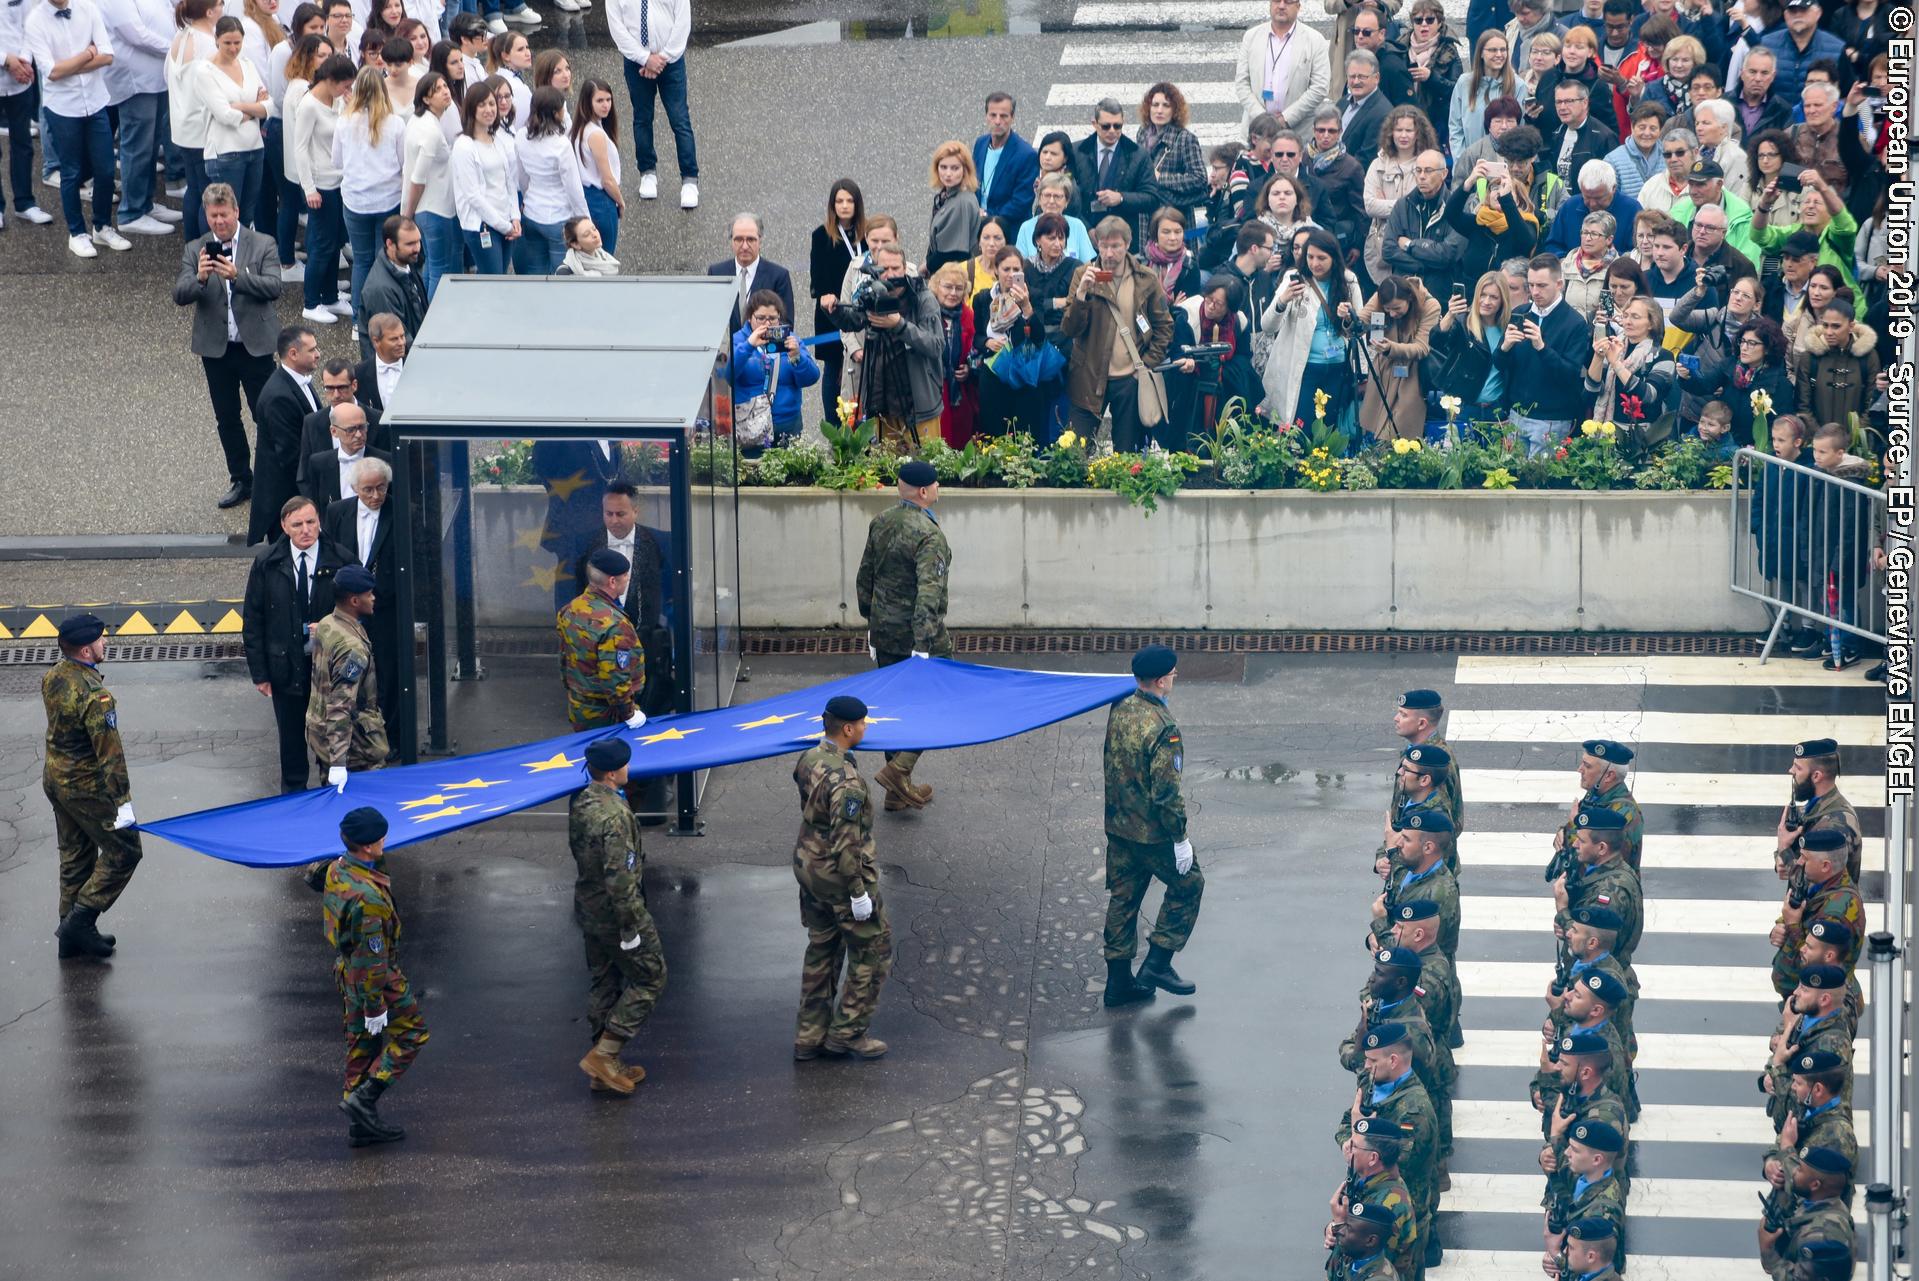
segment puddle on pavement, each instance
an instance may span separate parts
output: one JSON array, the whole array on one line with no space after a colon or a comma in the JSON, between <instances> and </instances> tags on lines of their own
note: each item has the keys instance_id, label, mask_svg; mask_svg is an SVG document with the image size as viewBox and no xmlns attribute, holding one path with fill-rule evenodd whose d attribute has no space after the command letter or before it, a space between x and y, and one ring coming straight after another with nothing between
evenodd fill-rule
<instances>
[{"instance_id":1,"label":"puddle on pavement","mask_svg":"<svg viewBox=\"0 0 1919 1281\"><path fill-rule=\"evenodd\" d=\"M1036 16L1008 11L1032 7L1022 2L1009 5L1008 0L979 0L967 4L912 7L885 6L886 12L860 17L842 16L806 22L803 14L770 6L748 13L703 20L692 38L696 47L734 46L739 47L769 46L782 47L883 40L965 38L1041 33L1042 25Z\"/></svg>"},{"instance_id":2,"label":"puddle on pavement","mask_svg":"<svg viewBox=\"0 0 1919 1281\"><path fill-rule=\"evenodd\" d=\"M1318 791L1342 791L1347 777L1343 771L1315 771L1310 774L1280 762L1266 764L1227 768L1217 774L1223 781L1279 786L1300 782L1309 783Z\"/></svg>"}]
</instances>

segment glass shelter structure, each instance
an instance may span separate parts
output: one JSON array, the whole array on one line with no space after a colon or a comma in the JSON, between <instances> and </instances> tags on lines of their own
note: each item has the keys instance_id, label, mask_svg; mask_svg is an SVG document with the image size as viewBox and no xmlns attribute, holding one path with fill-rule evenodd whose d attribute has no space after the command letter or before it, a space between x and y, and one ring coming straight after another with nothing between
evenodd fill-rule
<instances>
[{"instance_id":1,"label":"glass shelter structure","mask_svg":"<svg viewBox=\"0 0 1919 1281\"><path fill-rule=\"evenodd\" d=\"M392 530L407 531L373 567L382 589L374 625L414 640L399 663L389 721L393 746L409 764L428 754L484 750L565 731L570 725L560 669L556 612L584 588L585 557L611 540L628 551L635 570L623 605L645 648L642 709L652 716L727 706L740 671L738 497L726 367L735 290L730 278L562 278L461 276L444 279L383 417L395 446ZM694 832L705 775L658 781L637 797L644 812Z\"/></svg>"}]
</instances>

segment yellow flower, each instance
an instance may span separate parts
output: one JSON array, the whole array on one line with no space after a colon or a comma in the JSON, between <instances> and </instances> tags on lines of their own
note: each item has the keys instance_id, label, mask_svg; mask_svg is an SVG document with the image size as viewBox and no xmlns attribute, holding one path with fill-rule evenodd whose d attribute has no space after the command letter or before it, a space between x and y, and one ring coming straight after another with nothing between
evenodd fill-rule
<instances>
[{"instance_id":1,"label":"yellow flower","mask_svg":"<svg viewBox=\"0 0 1919 1281\"><path fill-rule=\"evenodd\" d=\"M1508 469L1502 467L1493 469L1486 474L1482 487L1489 489L1509 489L1515 486L1515 477Z\"/></svg>"},{"instance_id":2,"label":"yellow flower","mask_svg":"<svg viewBox=\"0 0 1919 1281\"><path fill-rule=\"evenodd\" d=\"M1581 428L1581 434L1590 437L1599 434L1600 424L1595 420L1588 419L1583 422Z\"/></svg>"},{"instance_id":3,"label":"yellow flower","mask_svg":"<svg viewBox=\"0 0 1919 1281\"><path fill-rule=\"evenodd\" d=\"M1614 437L1617 429L1614 423L1608 421L1598 425L1600 434L1605 438L1610 439Z\"/></svg>"},{"instance_id":4,"label":"yellow flower","mask_svg":"<svg viewBox=\"0 0 1919 1281\"><path fill-rule=\"evenodd\" d=\"M1061 434L1057 444L1062 448L1073 449L1078 443L1078 439L1075 433L1069 430Z\"/></svg>"}]
</instances>

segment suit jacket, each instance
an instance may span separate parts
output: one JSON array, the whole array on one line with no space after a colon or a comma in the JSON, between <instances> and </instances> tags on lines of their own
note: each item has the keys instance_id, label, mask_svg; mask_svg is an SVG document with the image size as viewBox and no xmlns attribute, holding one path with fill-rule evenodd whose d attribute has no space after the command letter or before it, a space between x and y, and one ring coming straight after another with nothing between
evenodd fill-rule
<instances>
[{"instance_id":1,"label":"suit jacket","mask_svg":"<svg viewBox=\"0 0 1919 1281\"><path fill-rule=\"evenodd\" d=\"M381 252L370 267L361 291L357 320L360 337L360 350L364 360L370 362L374 356L368 320L375 314L388 313L397 316L401 321L410 346L424 320L427 308L427 299L421 270L407 271L395 268L387 258L381 241Z\"/></svg>"},{"instance_id":2,"label":"suit jacket","mask_svg":"<svg viewBox=\"0 0 1919 1281\"><path fill-rule=\"evenodd\" d=\"M341 466L337 450L330 447L313 453L305 460L300 492L314 502L322 513L333 503L343 501L340 489ZM364 456L392 464L392 456L390 452L369 447Z\"/></svg>"},{"instance_id":3,"label":"suit jacket","mask_svg":"<svg viewBox=\"0 0 1919 1281\"><path fill-rule=\"evenodd\" d=\"M283 288L274 238L242 227L236 231L235 252L236 277L231 283L232 306L240 341L251 356L272 356L280 325L275 306ZM177 305L194 307L190 348L196 356L220 358L228 351L226 282L211 274L205 282L198 280L198 258L202 248L218 240L210 233L184 246L181 269L172 294Z\"/></svg>"},{"instance_id":4,"label":"suit jacket","mask_svg":"<svg viewBox=\"0 0 1919 1281\"><path fill-rule=\"evenodd\" d=\"M1119 192L1123 196L1120 204L1110 208L1096 204L1095 193L1101 186L1098 180L1098 143L1096 137L1090 136L1076 143L1069 154L1075 185L1080 193L1089 235L1100 220L1108 216L1120 216L1133 223L1140 215L1153 213L1155 205L1147 189L1149 174L1147 153L1134 139L1122 135L1112 157L1107 188Z\"/></svg>"},{"instance_id":5,"label":"suit jacket","mask_svg":"<svg viewBox=\"0 0 1919 1281\"><path fill-rule=\"evenodd\" d=\"M308 688L310 671L306 649L305 625L319 620L332 610L331 567L327 565L324 543L316 544L315 568L304 608L297 595L291 542L284 538L258 550L250 567L242 609L242 641L252 682L269 682L276 692L300 694Z\"/></svg>"},{"instance_id":6,"label":"suit jacket","mask_svg":"<svg viewBox=\"0 0 1919 1281\"><path fill-rule=\"evenodd\" d=\"M267 380L256 405L257 440L255 448L253 494L249 523L248 541L251 545L280 537L280 507L298 493L299 448L304 420L312 411L308 399L295 384L296 377L282 365Z\"/></svg>"},{"instance_id":7,"label":"suit jacket","mask_svg":"<svg viewBox=\"0 0 1919 1281\"><path fill-rule=\"evenodd\" d=\"M752 291L771 290L781 298L789 326L795 324L794 297L789 269L763 257L758 261ZM734 277L737 273L737 263L730 260L708 265L706 275L716 277ZM731 313L730 332L736 332L743 323L737 296Z\"/></svg>"},{"instance_id":8,"label":"suit jacket","mask_svg":"<svg viewBox=\"0 0 1919 1281\"><path fill-rule=\"evenodd\" d=\"M549 490L542 545L555 556L561 576L554 581L555 610L564 606L577 592L569 594L569 579L594 538L604 534L601 506L607 485L620 477L621 459L617 446L609 459L595 441L541 441L534 444L531 461L535 475ZM553 482L567 482L556 487Z\"/></svg>"},{"instance_id":9,"label":"suit jacket","mask_svg":"<svg viewBox=\"0 0 1919 1281\"><path fill-rule=\"evenodd\" d=\"M1284 94L1271 105L1274 112L1281 115L1288 128L1308 133L1314 113L1326 102L1333 75L1331 46L1327 38L1301 20L1297 22L1290 40L1298 46ZM1242 107L1242 125L1268 109L1262 96L1264 92L1270 24L1263 22L1250 27L1243 36L1233 86Z\"/></svg>"},{"instance_id":10,"label":"suit jacket","mask_svg":"<svg viewBox=\"0 0 1919 1281\"><path fill-rule=\"evenodd\" d=\"M1590 115L1580 128L1567 167L1561 175L1569 188L1576 190L1579 171L1588 160L1603 159L1619 145L1618 136L1595 116ZM1560 171L1558 161L1566 130L1564 126L1559 126L1546 136L1545 148L1535 160L1535 171Z\"/></svg>"},{"instance_id":11,"label":"suit jacket","mask_svg":"<svg viewBox=\"0 0 1919 1281\"><path fill-rule=\"evenodd\" d=\"M307 468L311 457L320 452L334 452L330 426L330 409L324 405L317 412L307 415L302 424L297 480L301 487L300 492L306 492ZM368 404L363 395L357 402L366 414L369 428L368 449L390 457L394 447L391 429L381 423L381 411L377 406ZM323 514L326 505L323 501L320 505Z\"/></svg>"},{"instance_id":12,"label":"suit jacket","mask_svg":"<svg viewBox=\"0 0 1919 1281\"><path fill-rule=\"evenodd\" d=\"M1563 299L1547 317L1541 328L1543 348L1537 351L1524 339L1510 349L1495 353L1494 362L1504 372L1508 395L1522 411L1529 391L1536 399L1529 416L1540 419L1580 421L1589 415L1593 395L1584 388L1584 371L1591 355L1590 325L1579 310ZM1514 312L1513 323L1518 325L1536 312L1529 303Z\"/></svg>"},{"instance_id":13,"label":"suit jacket","mask_svg":"<svg viewBox=\"0 0 1919 1281\"><path fill-rule=\"evenodd\" d=\"M1369 166L1378 152L1379 134L1386 118L1394 105L1381 86L1374 91L1353 115L1343 132L1342 143L1347 151L1365 167ZM1342 96L1337 105L1343 114L1351 105L1350 96Z\"/></svg>"},{"instance_id":14,"label":"suit jacket","mask_svg":"<svg viewBox=\"0 0 1919 1281\"><path fill-rule=\"evenodd\" d=\"M376 359L371 355L354 367L354 376L358 385L356 400L366 409L369 416L370 438L374 430L373 425L384 412L385 407L383 397L378 384ZM389 443L382 444L382 448L390 448L390 429L379 428L386 433Z\"/></svg>"},{"instance_id":15,"label":"suit jacket","mask_svg":"<svg viewBox=\"0 0 1919 1281\"><path fill-rule=\"evenodd\" d=\"M322 544L328 569L336 569L348 565L362 565L375 575L376 583L376 608L383 612L388 608L394 584L395 541L392 535L392 506L384 503L379 510L371 556L363 563L359 553L357 531L357 513L359 502L358 497L331 502L326 506L322 520Z\"/></svg>"},{"instance_id":16,"label":"suit jacket","mask_svg":"<svg viewBox=\"0 0 1919 1281\"><path fill-rule=\"evenodd\" d=\"M1029 216L1034 202L1034 184L1039 174L1037 150L1015 130L1009 134L1000 151L990 189L979 191L980 203L987 215L1006 219L1013 231ZM988 135L980 135L972 145L972 157L976 173L984 178L989 141Z\"/></svg>"}]
</instances>

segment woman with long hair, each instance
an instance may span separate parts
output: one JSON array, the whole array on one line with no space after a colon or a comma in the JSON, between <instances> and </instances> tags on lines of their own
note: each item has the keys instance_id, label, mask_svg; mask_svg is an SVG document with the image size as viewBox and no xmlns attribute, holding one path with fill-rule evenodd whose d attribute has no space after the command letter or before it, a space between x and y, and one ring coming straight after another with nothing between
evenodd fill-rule
<instances>
[{"instance_id":1,"label":"woman with long hair","mask_svg":"<svg viewBox=\"0 0 1919 1281\"><path fill-rule=\"evenodd\" d=\"M377 68L363 67L356 77L333 137L333 160L341 175L341 199L352 258L349 297L357 324L361 323L359 307L360 290L373 262L382 252L382 228L385 220L399 212L403 188L405 123L393 110L382 73Z\"/></svg>"},{"instance_id":2,"label":"woman with long hair","mask_svg":"<svg viewBox=\"0 0 1919 1281\"><path fill-rule=\"evenodd\" d=\"M1275 254L1290 254L1292 236L1296 228L1319 226L1313 221L1311 196L1305 184L1296 176L1276 172L1261 186L1252 206L1254 217L1275 230Z\"/></svg>"},{"instance_id":3,"label":"woman with long hair","mask_svg":"<svg viewBox=\"0 0 1919 1281\"><path fill-rule=\"evenodd\" d=\"M345 243L346 234L341 197L341 173L333 157L333 141L337 128L340 104L345 100L357 72L346 54L334 52L312 70L307 86L300 94L292 121L287 166L293 181L301 188L303 206L308 210L306 275L304 281L304 319L326 326L351 313L351 306L339 298L337 279L341 246Z\"/></svg>"},{"instance_id":4,"label":"woman with long hair","mask_svg":"<svg viewBox=\"0 0 1919 1281\"><path fill-rule=\"evenodd\" d=\"M558 88L546 87L533 90L530 116L518 153L522 206L522 236L515 245L514 270L521 275L549 275L565 255L564 226L569 217L589 216L578 161L565 134L565 102Z\"/></svg>"},{"instance_id":5,"label":"woman with long hair","mask_svg":"<svg viewBox=\"0 0 1919 1281\"><path fill-rule=\"evenodd\" d=\"M1461 403L1460 418L1467 422L1492 421L1501 418L1505 400L1504 377L1495 360L1511 317L1511 305L1500 271L1494 270L1480 275L1470 295L1453 295L1431 336L1433 381L1432 392L1457 397Z\"/></svg>"},{"instance_id":6,"label":"woman with long hair","mask_svg":"<svg viewBox=\"0 0 1919 1281\"><path fill-rule=\"evenodd\" d=\"M182 212L182 233L188 243L207 232L199 200L207 181L204 154L209 116L191 87L197 63L211 59L215 53L214 28L219 8L218 0L178 0L174 10L177 32L170 46L165 65L171 140L183 155L186 170Z\"/></svg>"},{"instance_id":7,"label":"woman with long hair","mask_svg":"<svg viewBox=\"0 0 1919 1281\"><path fill-rule=\"evenodd\" d=\"M1189 127L1190 109L1182 91L1169 81L1150 85L1140 103L1137 141L1145 155L1145 189L1150 201L1137 218L1136 243L1145 243L1150 237L1150 210L1163 206L1177 208L1191 220L1192 212L1205 202L1209 186L1207 170L1199 141Z\"/></svg>"},{"instance_id":8,"label":"woman with long hair","mask_svg":"<svg viewBox=\"0 0 1919 1281\"><path fill-rule=\"evenodd\" d=\"M282 76L279 155L278 167L283 180L274 232L280 256L283 282L303 283L305 268L296 258L300 213L307 208L296 162L295 127L299 106L307 95L316 72L335 51L330 41L316 30L302 35L289 43L292 51L279 68ZM269 154L275 149L269 144Z\"/></svg>"},{"instance_id":9,"label":"woman with long hair","mask_svg":"<svg viewBox=\"0 0 1919 1281\"><path fill-rule=\"evenodd\" d=\"M1463 150L1485 136L1483 116L1487 106L1497 98L1518 98L1518 86L1510 60L1510 47L1503 30L1495 27L1482 32L1474 46L1471 72L1456 80L1447 117L1450 152L1456 159Z\"/></svg>"},{"instance_id":10,"label":"woman with long hair","mask_svg":"<svg viewBox=\"0 0 1919 1281\"><path fill-rule=\"evenodd\" d=\"M968 146L958 141L946 141L936 147L929 162L928 185L934 193L925 267L930 274L946 263L963 261L970 255L984 215L976 195L979 184Z\"/></svg>"},{"instance_id":11,"label":"woman with long hair","mask_svg":"<svg viewBox=\"0 0 1919 1281\"><path fill-rule=\"evenodd\" d=\"M841 178L830 186L824 220L812 229L809 259L809 289L815 304L813 333L820 336L838 330L832 313L839 300L838 293L853 263L866 252L866 217L861 187L850 178ZM822 402L829 417L836 415L845 356L841 342L819 344L817 351L822 371Z\"/></svg>"},{"instance_id":12,"label":"woman with long hair","mask_svg":"<svg viewBox=\"0 0 1919 1281\"><path fill-rule=\"evenodd\" d=\"M1359 311L1359 328L1370 331L1373 316L1385 316L1382 336L1367 338L1361 367L1364 383L1359 415L1360 426L1377 441L1424 438L1425 400L1421 379L1422 362L1431 354L1431 336L1442 309L1417 278L1391 274L1381 279L1375 294Z\"/></svg>"},{"instance_id":13,"label":"woman with long hair","mask_svg":"<svg viewBox=\"0 0 1919 1281\"><path fill-rule=\"evenodd\" d=\"M1380 126L1376 155L1368 167L1363 188L1364 209L1371 220L1364 249L1364 261L1373 280L1382 280L1390 273L1384 258L1384 231L1387 220L1398 201L1415 188L1415 158L1423 152L1439 148L1432 124L1417 106L1403 105L1392 108Z\"/></svg>"},{"instance_id":14,"label":"woman with long hair","mask_svg":"<svg viewBox=\"0 0 1919 1281\"><path fill-rule=\"evenodd\" d=\"M1011 234L1001 219L995 216L988 216L982 220L975 241L976 252L970 260L973 283L972 297L991 289L998 280L993 264L997 262L999 251L1011 243Z\"/></svg>"},{"instance_id":15,"label":"woman with long hair","mask_svg":"<svg viewBox=\"0 0 1919 1281\"><path fill-rule=\"evenodd\" d=\"M1058 388L1050 384L1038 388L1013 386L996 374L988 362L1007 347L1037 347L1046 341L1044 323L1026 282L1025 261L1017 249L1004 245L994 257L994 285L973 298L973 333L972 363L976 371L979 390L978 434L1000 436L1022 432L1037 437L1041 435L1046 412Z\"/></svg>"},{"instance_id":16,"label":"woman with long hair","mask_svg":"<svg viewBox=\"0 0 1919 1281\"><path fill-rule=\"evenodd\" d=\"M589 78L582 82L569 133L590 214L608 254L616 253L625 204L621 181L621 160L618 144L619 129L616 102L612 87L605 81Z\"/></svg>"},{"instance_id":17,"label":"woman with long hair","mask_svg":"<svg viewBox=\"0 0 1919 1281\"><path fill-rule=\"evenodd\" d=\"M1070 136L1063 131L1053 130L1041 137L1038 149L1039 172L1034 181L1034 200L1032 211L1034 216L1044 212L1039 203L1041 183L1049 174L1062 174L1070 178L1073 174L1071 143ZM1081 216L1084 209L1076 199L1074 206L1060 213Z\"/></svg>"},{"instance_id":18,"label":"woman with long hair","mask_svg":"<svg viewBox=\"0 0 1919 1281\"><path fill-rule=\"evenodd\" d=\"M450 121L447 126L449 144L460 135L460 111L463 106L467 85L467 61L456 44L449 41L439 41L433 47L429 56L429 69L442 75L448 85L452 98Z\"/></svg>"},{"instance_id":19,"label":"woman with long hair","mask_svg":"<svg viewBox=\"0 0 1919 1281\"><path fill-rule=\"evenodd\" d=\"M523 128L530 117L532 88L527 79L532 70L533 56L526 36L521 32L511 31L492 37L487 46L487 68L490 76L503 79L511 89L513 100L513 120Z\"/></svg>"},{"instance_id":20,"label":"woman with long hair","mask_svg":"<svg viewBox=\"0 0 1919 1281\"><path fill-rule=\"evenodd\" d=\"M1288 269L1259 323L1273 338L1263 376L1265 392L1264 414L1281 425L1316 414L1315 393L1323 389L1330 397L1324 421L1336 427L1354 391L1349 368L1350 342L1356 316L1363 302L1356 276L1344 267L1344 254L1335 235L1322 227L1305 230L1298 265Z\"/></svg>"},{"instance_id":21,"label":"woman with long hair","mask_svg":"<svg viewBox=\"0 0 1919 1281\"><path fill-rule=\"evenodd\" d=\"M470 89L462 109L462 135L453 143L450 164L454 197L467 253L479 274L505 274L509 243L522 234L512 151L500 135L500 93L506 86L494 77Z\"/></svg>"},{"instance_id":22,"label":"woman with long hair","mask_svg":"<svg viewBox=\"0 0 1919 1281\"><path fill-rule=\"evenodd\" d=\"M421 233L424 262L422 266L423 283L430 302L443 275L459 272L463 265L464 246L452 191L451 168L451 144L447 142L441 118L452 109L452 92L444 76L430 70L422 76L415 90L413 114L406 127L403 162L407 181L401 210L414 218Z\"/></svg>"},{"instance_id":23,"label":"woman with long hair","mask_svg":"<svg viewBox=\"0 0 1919 1281\"><path fill-rule=\"evenodd\" d=\"M264 179L264 141L261 124L270 112L269 96L260 72L243 55L244 28L238 18L221 17L215 25L215 56L196 66L192 87L208 120L204 154L208 181L228 183L238 197L240 221L258 229L259 196Z\"/></svg>"},{"instance_id":24,"label":"woman with long hair","mask_svg":"<svg viewBox=\"0 0 1919 1281\"><path fill-rule=\"evenodd\" d=\"M324 25L321 10L307 2L294 7L289 24L283 28L277 18L278 0L249 0L245 11L246 19L254 24L247 34L257 31L266 51L264 61L255 58L269 93L269 114L262 124L264 171L259 207L260 228L275 237L283 282L302 282L304 272L296 257L301 204L284 168L287 122L284 100L287 83L285 70L301 38L320 31ZM257 53L256 48L243 43L243 53Z\"/></svg>"}]
</instances>

